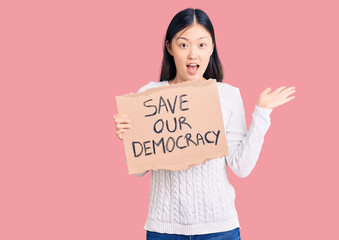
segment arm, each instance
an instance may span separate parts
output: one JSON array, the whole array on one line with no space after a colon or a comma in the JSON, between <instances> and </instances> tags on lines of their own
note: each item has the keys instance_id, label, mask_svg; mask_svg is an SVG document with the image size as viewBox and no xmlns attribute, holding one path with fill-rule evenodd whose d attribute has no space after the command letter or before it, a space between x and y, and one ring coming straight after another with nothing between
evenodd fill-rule
<instances>
[{"instance_id":1,"label":"arm","mask_svg":"<svg viewBox=\"0 0 339 240\"><path fill-rule=\"evenodd\" d=\"M231 115L226 127L226 135L228 146L228 151L229 153L226 157L227 163L235 174L240 177L247 177L253 169L258 159L264 141L264 137L271 123L270 118L271 109L259 107L256 104L252 116L252 122L249 130L247 133L245 114L243 103L239 89L237 89L234 107Z\"/></svg>"}]
</instances>

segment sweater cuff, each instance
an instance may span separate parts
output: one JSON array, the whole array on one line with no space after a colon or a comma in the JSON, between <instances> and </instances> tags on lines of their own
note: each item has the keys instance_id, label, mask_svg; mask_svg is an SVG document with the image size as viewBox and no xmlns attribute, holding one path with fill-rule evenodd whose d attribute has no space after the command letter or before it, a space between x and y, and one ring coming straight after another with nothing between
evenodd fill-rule
<instances>
[{"instance_id":1,"label":"sweater cuff","mask_svg":"<svg viewBox=\"0 0 339 240\"><path fill-rule=\"evenodd\" d=\"M255 114L258 114L266 118L268 118L270 115L273 109L258 107L260 106L255 105L255 111L254 109Z\"/></svg>"}]
</instances>

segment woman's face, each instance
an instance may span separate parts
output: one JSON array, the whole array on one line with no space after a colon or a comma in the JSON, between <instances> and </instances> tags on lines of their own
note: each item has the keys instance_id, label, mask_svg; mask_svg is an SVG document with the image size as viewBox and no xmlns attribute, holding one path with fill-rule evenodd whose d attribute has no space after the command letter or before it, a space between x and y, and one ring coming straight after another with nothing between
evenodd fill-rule
<instances>
[{"instance_id":1,"label":"woman's face","mask_svg":"<svg viewBox=\"0 0 339 240\"><path fill-rule=\"evenodd\" d=\"M176 34L172 40L171 46L167 40L166 45L168 51L174 58L177 73L175 78L176 82L180 82L192 80L204 80L203 75L208 65L211 54L212 55L214 47L210 33L203 27L199 24L195 23L194 24L180 31Z\"/></svg>"}]
</instances>

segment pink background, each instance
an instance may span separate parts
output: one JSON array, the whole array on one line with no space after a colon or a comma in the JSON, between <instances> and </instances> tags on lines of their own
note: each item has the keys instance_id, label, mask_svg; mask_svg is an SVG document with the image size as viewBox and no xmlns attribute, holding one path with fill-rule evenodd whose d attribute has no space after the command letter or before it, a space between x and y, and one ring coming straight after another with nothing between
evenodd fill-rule
<instances>
[{"instance_id":1,"label":"pink background","mask_svg":"<svg viewBox=\"0 0 339 240\"><path fill-rule=\"evenodd\" d=\"M1 139L0 174L0 239L83 239L145 239L144 225L148 209L150 174L140 178L128 174L123 144L115 135L115 127L112 117L117 112L115 96L136 91L150 81L159 81L163 41L169 22L176 13L188 7L201 8L210 16L215 29L218 52L224 68L224 82L240 88L244 103L248 128L251 122L251 115L259 93L267 87L296 86L296 99L274 110L271 115L272 124L267 134L259 160L252 173L246 178L238 178L228 169L230 181L236 190L236 205L241 226L241 239L338 239L338 166L338 112L339 48L339 18L337 1L286 0L282 1L176 1L40 1L0 1L0 18Z\"/></svg>"}]
</instances>

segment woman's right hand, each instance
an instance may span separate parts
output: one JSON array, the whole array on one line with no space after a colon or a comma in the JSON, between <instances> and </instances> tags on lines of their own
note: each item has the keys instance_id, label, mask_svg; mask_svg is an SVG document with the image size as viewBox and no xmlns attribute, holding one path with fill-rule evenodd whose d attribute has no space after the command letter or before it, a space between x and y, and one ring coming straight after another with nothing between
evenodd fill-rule
<instances>
[{"instance_id":1,"label":"woman's right hand","mask_svg":"<svg viewBox=\"0 0 339 240\"><path fill-rule=\"evenodd\" d=\"M130 129L132 125L131 126L131 121L126 114L115 114L113 118L114 118L115 122L116 130L116 134L118 138L123 139L123 133Z\"/></svg>"}]
</instances>

